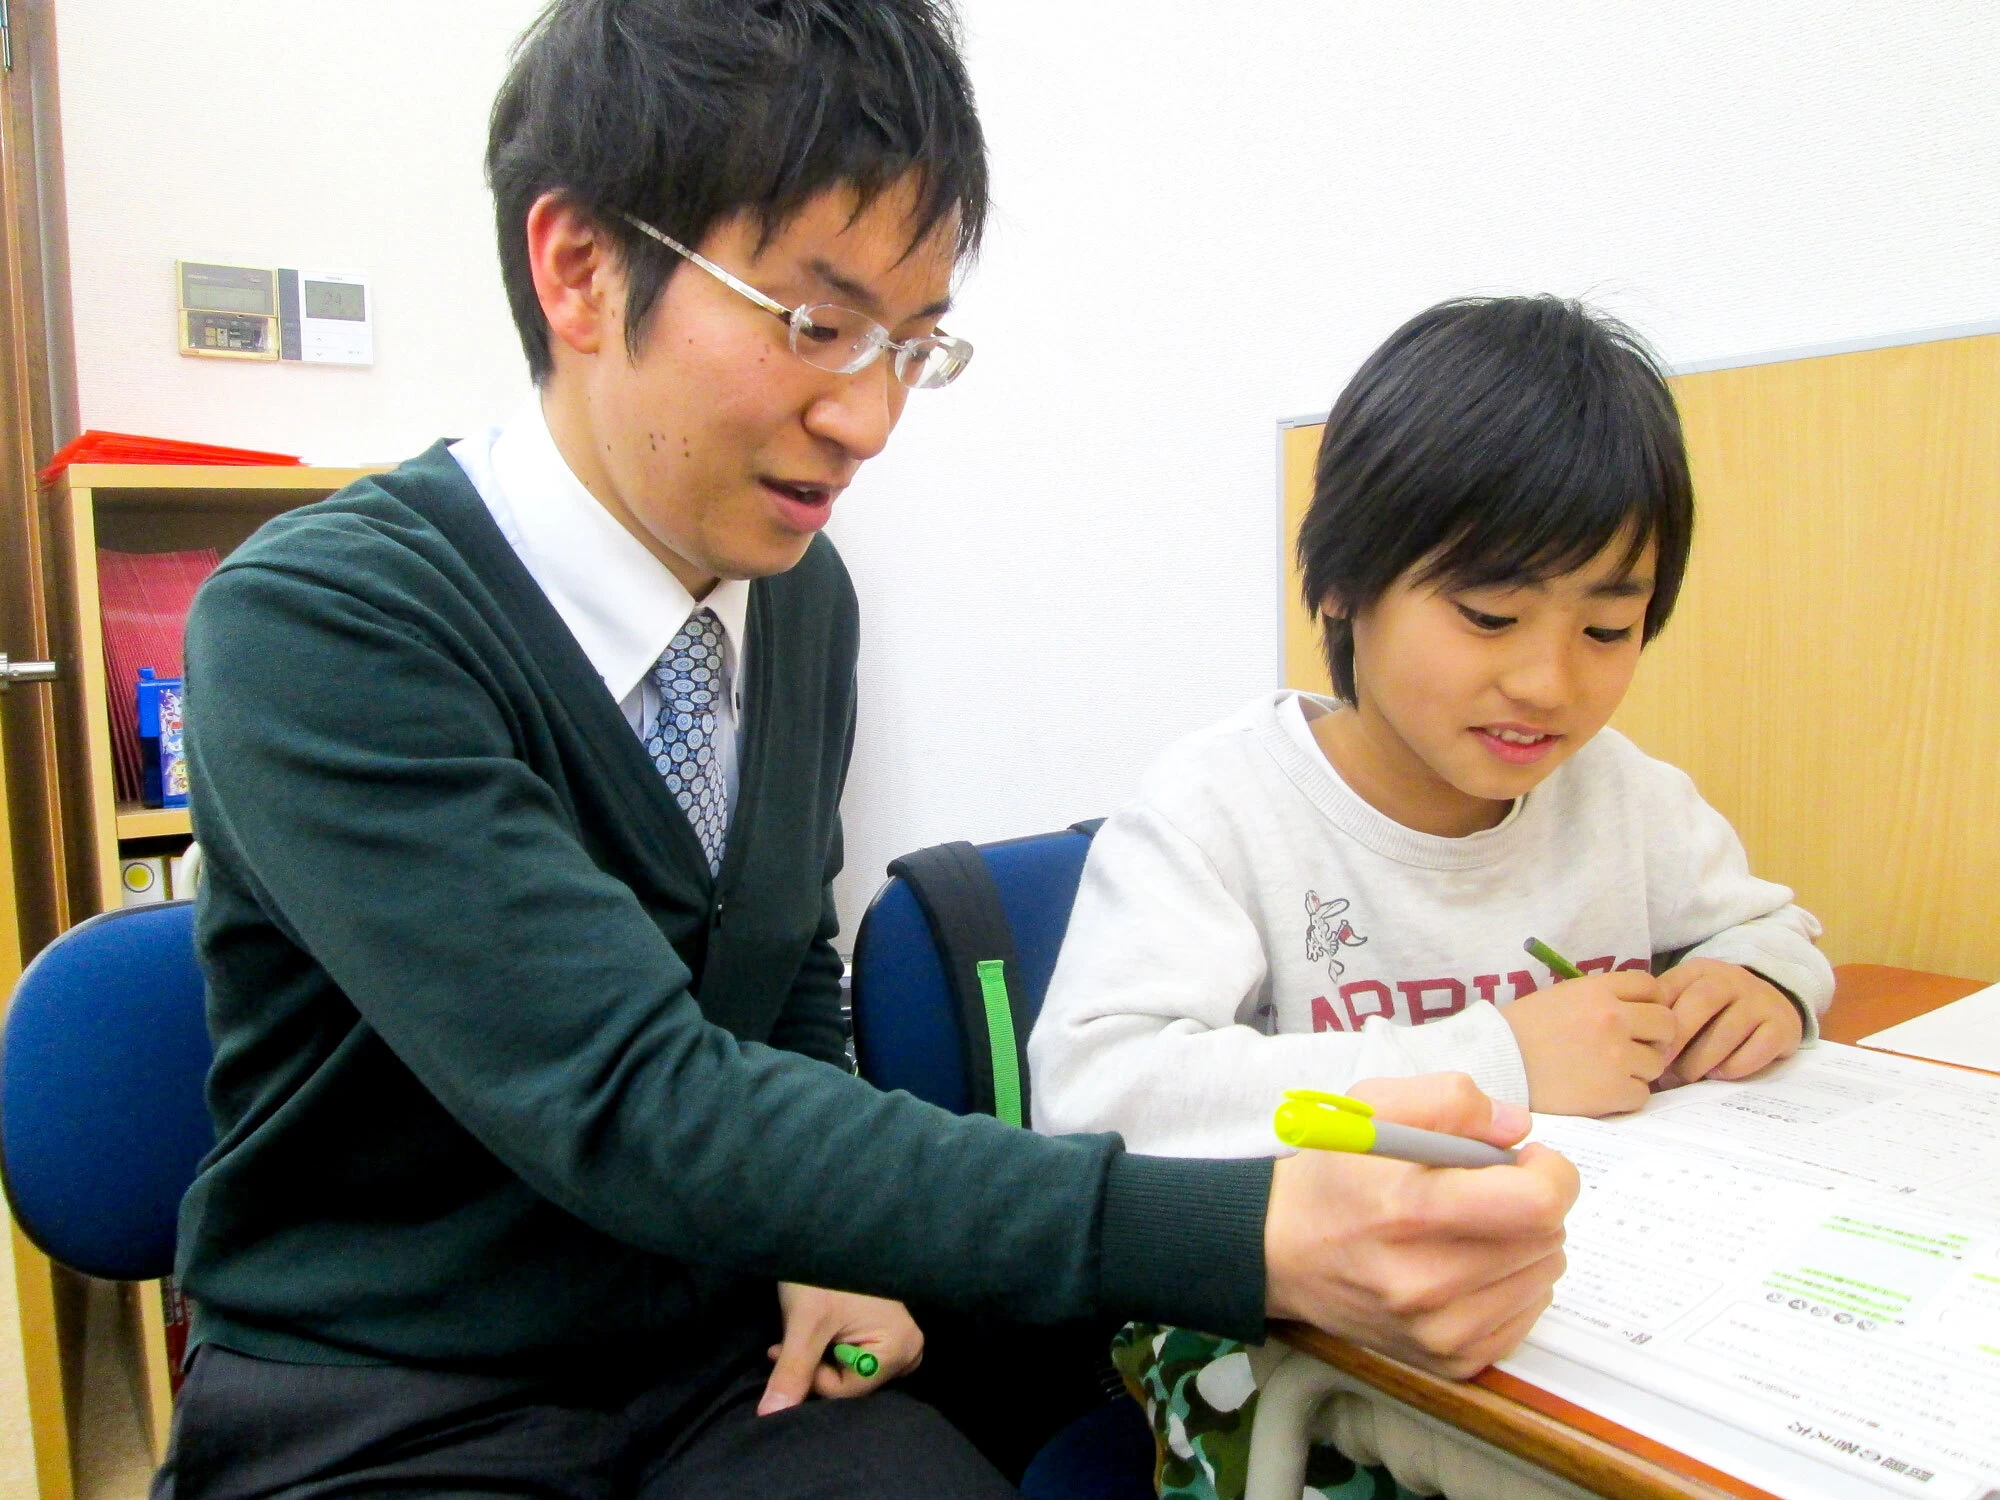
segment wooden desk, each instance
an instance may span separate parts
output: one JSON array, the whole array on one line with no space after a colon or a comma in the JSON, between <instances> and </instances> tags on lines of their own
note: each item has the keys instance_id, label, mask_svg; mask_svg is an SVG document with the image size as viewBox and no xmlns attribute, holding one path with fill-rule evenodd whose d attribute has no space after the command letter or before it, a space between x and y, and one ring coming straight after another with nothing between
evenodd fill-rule
<instances>
[{"instance_id":1,"label":"wooden desk","mask_svg":"<svg viewBox=\"0 0 2000 1500\"><path fill-rule=\"evenodd\" d=\"M1770 1500L1765 1493L1492 1368L1467 1384L1446 1381L1303 1325L1284 1325L1276 1337L1313 1360L1286 1360L1275 1376L1281 1400L1315 1400L1314 1390L1364 1388L1396 1411L1369 1414L1373 1429L1402 1425L1401 1442L1454 1432L1474 1438L1498 1466L1554 1478L1541 1494L1587 1493L1625 1500ZM1856 963L1837 967L1835 1001L1823 1020L1822 1033L1827 1040L1849 1043L1974 992L1987 982ZM1371 1431L1362 1446L1378 1445L1396 1468L1385 1431ZM1283 1389L1286 1382L1307 1385L1300 1395ZM1260 1398L1260 1422L1271 1387Z\"/></svg>"}]
</instances>

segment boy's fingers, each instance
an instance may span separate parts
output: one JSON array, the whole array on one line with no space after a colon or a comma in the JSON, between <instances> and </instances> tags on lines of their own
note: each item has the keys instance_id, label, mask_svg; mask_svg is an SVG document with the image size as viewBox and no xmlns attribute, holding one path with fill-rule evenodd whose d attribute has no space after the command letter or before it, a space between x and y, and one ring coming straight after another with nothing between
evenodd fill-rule
<instances>
[{"instance_id":1,"label":"boy's fingers","mask_svg":"<svg viewBox=\"0 0 2000 1500\"><path fill-rule=\"evenodd\" d=\"M1673 1009L1660 1004L1627 1002L1624 1007L1624 1017L1633 1040L1652 1045L1664 1045L1673 1041L1679 1033L1680 1024Z\"/></svg>"},{"instance_id":2,"label":"boy's fingers","mask_svg":"<svg viewBox=\"0 0 2000 1500\"><path fill-rule=\"evenodd\" d=\"M1747 1039L1713 1070L1713 1076L1732 1081L1750 1076L1776 1059L1784 1049L1784 1036L1778 1024L1766 1021L1759 1024Z\"/></svg>"},{"instance_id":3,"label":"boy's fingers","mask_svg":"<svg viewBox=\"0 0 2000 1500\"><path fill-rule=\"evenodd\" d=\"M1690 1080L1707 1077L1738 1050L1757 1030L1757 1019L1743 1007L1727 1007L1719 1012L1682 1052L1682 1072Z\"/></svg>"},{"instance_id":4,"label":"boy's fingers","mask_svg":"<svg viewBox=\"0 0 2000 1500\"><path fill-rule=\"evenodd\" d=\"M1616 997L1629 1002L1669 1005L1672 1000L1659 979L1641 970L1618 970L1604 976Z\"/></svg>"}]
</instances>

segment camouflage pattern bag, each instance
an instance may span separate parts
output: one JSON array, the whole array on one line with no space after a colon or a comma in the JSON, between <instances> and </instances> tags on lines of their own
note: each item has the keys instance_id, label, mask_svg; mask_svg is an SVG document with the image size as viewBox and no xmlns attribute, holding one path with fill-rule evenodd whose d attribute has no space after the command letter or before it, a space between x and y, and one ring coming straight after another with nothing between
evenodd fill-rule
<instances>
[{"instance_id":1,"label":"camouflage pattern bag","mask_svg":"<svg viewBox=\"0 0 2000 1500\"><path fill-rule=\"evenodd\" d=\"M1157 1445L1156 1488L1162 1500L1243 1500L1257 1393L1245 1344L1157 1324L1127 1324L1113 1339L1111 1358L1126 1386L1146 1412ZM1398 1485L1385 1468L1360 1466L1331 1446L1314 1445L1309 1452L1302 1500L1419 1500Z\"/></svg>"}]
</instances>

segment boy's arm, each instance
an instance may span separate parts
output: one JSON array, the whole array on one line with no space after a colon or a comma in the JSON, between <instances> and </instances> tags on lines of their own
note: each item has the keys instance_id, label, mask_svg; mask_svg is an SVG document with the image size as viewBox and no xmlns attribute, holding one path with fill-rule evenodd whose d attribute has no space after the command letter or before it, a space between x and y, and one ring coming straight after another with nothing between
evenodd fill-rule
<instances>
[{"instance_id":1,"label":"boy's arm","mask_svg":"<svg viewBox=\"0 0 2000 1500\"><path fill-rule=\"evenodd\" d=\"M1677 963L1708 958L1750 970L1786 994L1798 1010L1806 1043L1818 1037L1818 1018L1832 1000L1834 981L1830 964L1816 945L1822 924L1793 902L1789 888L1752 876L1744 847L1728 821L1701 798L1690 778L1675 770L1662 788L1654 824L1668 839L1661 859L1648 861L1655 874L1650 899L1655 949L1677 954Z\"/></svg>"},{"instance_id":2,"label":"boy's arm","mask_svg":"<svg viewBox=\"0 0 2000 1500\"><path fill-rule=\"evenodd\" d=\"M1109 818L1094 839L1057 967L1029 1044L1034 1126L1045 1133L1117 1130L1132 1150L1148 1154L1235 1157L1275 1154L1272 1115L1287 1088L1341 1091L1357 1079L1447 1071L1466 1072L1491 1096L1526 1105L1526 1077L1511 1031L1494 1008L1481 1002L1452 1018L1419 1028L1373 1023L1366 1031L1268 1035L1238 1020L1266 980L1267 964L1257 928L1201 847L1156 809L1142 804Z\"/></svg>"}]
</instances>

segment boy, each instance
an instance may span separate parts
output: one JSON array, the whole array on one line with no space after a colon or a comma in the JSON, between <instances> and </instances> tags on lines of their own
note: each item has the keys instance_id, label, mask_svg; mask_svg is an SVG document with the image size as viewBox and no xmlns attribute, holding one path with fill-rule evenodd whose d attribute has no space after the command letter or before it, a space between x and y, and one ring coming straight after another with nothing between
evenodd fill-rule
<instances>
[{"instance_id":1,"label":"boy","mask_svg":"<svg viewBox=\"0 0 2000 1500\"><path fill-rule=\"evenodd\" d=\"M1596 1115L1639 1108L1669 1065L1681 1079L1743 1077L1809 1040L1834 987L1813 920L1782 887L1751 877L1740 841L1683 776L1604 727L1629 686L1642 647L1667 623L1685 570L1694 517L1687 465L1673 400L1650 356L1619 324L1552 297L1447 302L1412 319L1362 366L1329 415L1298 545L1308 603L1322 618L1335 699L1279 692L1171 749L1094 841L1058 967L1029 1046L1038 1130L1120 1130L1134 1150L1223 1158L1272 1153L1272 1112L1288 1088L1344 1091L1357 1079L1461 1069L1492 1096L1547 1111ZM1204 1358L1146 1335L1127 1344L1125 1365L1167 1416L1159 1372L1170 1361L1191 1403ZM1586 977L1563 983L1523 953L1530 936L1579 961ZM1208 1466L1226 1473L1232 1423L1206 1410Z\"/></svg>"}]
</instances>

